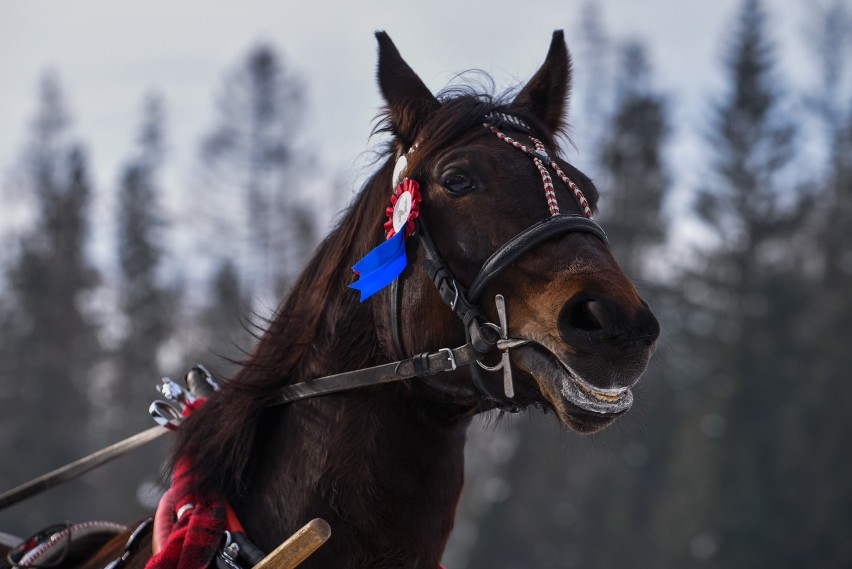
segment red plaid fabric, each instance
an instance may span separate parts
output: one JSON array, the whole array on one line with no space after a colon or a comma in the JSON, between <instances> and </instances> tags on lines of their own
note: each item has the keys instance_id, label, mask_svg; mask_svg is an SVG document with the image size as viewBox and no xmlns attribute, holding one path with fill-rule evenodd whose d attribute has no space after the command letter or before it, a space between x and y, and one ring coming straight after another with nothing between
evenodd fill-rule
<instances>
[{"instance_id":1,"label":"red plaid fabric","mask_svg":"<svg viewBox=\"0 0 852 569\"><path fill-rule=\"evenodd\" d=\"M182 513L172 529L167 541L159 552L149 559L145 569L205 569L213 563L225 529L226 515L226 505L224 500L200 496L189 491L193 479L187 460L180 460L174 469L172 489L174 496L175 511Z\"/></svg>"}]
</instances>

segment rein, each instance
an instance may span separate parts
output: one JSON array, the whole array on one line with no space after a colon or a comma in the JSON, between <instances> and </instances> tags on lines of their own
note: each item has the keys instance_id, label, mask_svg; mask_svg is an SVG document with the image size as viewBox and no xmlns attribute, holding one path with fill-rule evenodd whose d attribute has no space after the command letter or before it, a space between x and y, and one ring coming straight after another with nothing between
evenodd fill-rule
<instances>
[{"instance_id":1,"label":"rein","mask_svg":"<svg viewBox=\"0 0 852 569\"><path fill-rule=\"evenodd\" d=\"M200 365L187 372L188 392L172 381L164 377L161 392L168 401L158 400L151 404L149 411L159 426L152 427L71 463L49 472L0 494L0 511L64 483L75 479L100 466L158 439L179 426L187 401L195 401L193 393L219 389L209 372ZM286 386L279 391L278 396L269 406L275 406L305 399L368 386L395 382L415 377L427 377L445 371L452 371L461 366L471 364L483 356L469 344L454 348L444 348L432 353L426 352L398 361L371 367L322 377Z\"/></svg>"}]
</instances>

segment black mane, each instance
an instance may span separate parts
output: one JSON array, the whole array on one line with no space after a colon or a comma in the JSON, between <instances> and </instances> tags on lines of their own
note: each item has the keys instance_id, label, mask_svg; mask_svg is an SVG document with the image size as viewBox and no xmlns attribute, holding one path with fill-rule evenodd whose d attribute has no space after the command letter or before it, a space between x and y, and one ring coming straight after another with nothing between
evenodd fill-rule
<instances>
[{"instance_id":1,"label":"black mane","mask_svg":"<svg viewBox=\"0 0 852 569\"><path fill-rule=\"evenodd\" d=\"M223 382L222 390L184 421L178 433L172 463L184 458L190 460L197 476L197 490L204 495L239 496L252 479L251 457L262 416L281 386L339 372L366 367L395 359L382 347L389 345L382 324L372 311L372 303L360 303L356 292L346 288L354 279L350 267L382 239L392 171L396 152L392 143L383 154L383 164L367 182L331 233L324 239L282 303L252 353L234 377ZM553 138L536 118L490 95L467 88L455 87L440 93L441 107L424 126L427 135L421 142L415 157L428 156L472 133L491 111L509 112L533 126L549 146L553 148ZM374 132L394 134L386 112ZM419 162L416 157L411 166L416 173Z\"/></svg>"}]
</instances>

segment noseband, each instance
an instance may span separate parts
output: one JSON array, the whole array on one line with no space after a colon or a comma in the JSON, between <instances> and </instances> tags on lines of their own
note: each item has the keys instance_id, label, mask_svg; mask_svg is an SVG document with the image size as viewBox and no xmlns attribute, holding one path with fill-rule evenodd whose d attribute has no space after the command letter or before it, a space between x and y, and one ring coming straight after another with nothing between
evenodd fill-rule
<instances>
[{"instance_id":1,"label":"noseband","mask_svg":"<svg viewBox=\"0 0 852 569\"><path fill-rule=\"evenodd\" d=\"M498 326L487 321L477 302L485 289L494 279L523 255L544 241L566 233L585 233L593 235L608 247L608 240L604 231L592 218L592 212L583 193L547 152L543 143L534 136L532 129L518 117L498 112L492 112L485 116L484 126L500 139L527 154L533 161L541 176L550 216L521 231L498 248L483 264L468 288L462 286L443 260L434 243L422 218L417 220L417 235L423 248L425 258L423 265L444 303L448 305L463 323L467 342L478 352L484 355L497 348L502 336L505 341L508 332L505 322ZM517 407L512 400L513 392L508 358L504 357L502 365L490 368L477 361L478 366L471 364L470 370L474 384L482 396L503 410L516 411ZM399 277L392 282L390 292L390 314L394 347L400 360L405 357L401 335ZM552 179L546 166L553 169L557 176L573 193L585 215L561 214ZM492 371L503 369L506 376L504 394L494 393L485 383L480 373L480 367ZM524 133L533 141L534 147L527 146L506 135L498 127L504 123ZM505 308L502 308L501 320L505 320ZM504 353L509 354L506 346Z\"/></svg>"}]
</instances>

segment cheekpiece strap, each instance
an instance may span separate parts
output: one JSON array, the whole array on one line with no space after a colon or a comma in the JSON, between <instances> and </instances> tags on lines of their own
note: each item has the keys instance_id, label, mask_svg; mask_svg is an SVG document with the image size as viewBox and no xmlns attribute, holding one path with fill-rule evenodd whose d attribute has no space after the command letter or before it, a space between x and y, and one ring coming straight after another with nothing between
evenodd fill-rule
<instances>
[{"instance_id":1,"label":"cheekpiece strap","mask_svg":"<svg viewBox=\"0 0 852 569\"><path fill-rule=\"evenodd\" d=\"M485 320L484 316L478 307L469 301L465 289L453 276L440 257L422 220L418 220L418 234L426 257L423 263L424 268L436 287L442 299L463 322L467 338L474 348L482 353L486 353L492 350L496 344L498 337L488 328L481 325Z\"/></svg>"}]
</instances>

